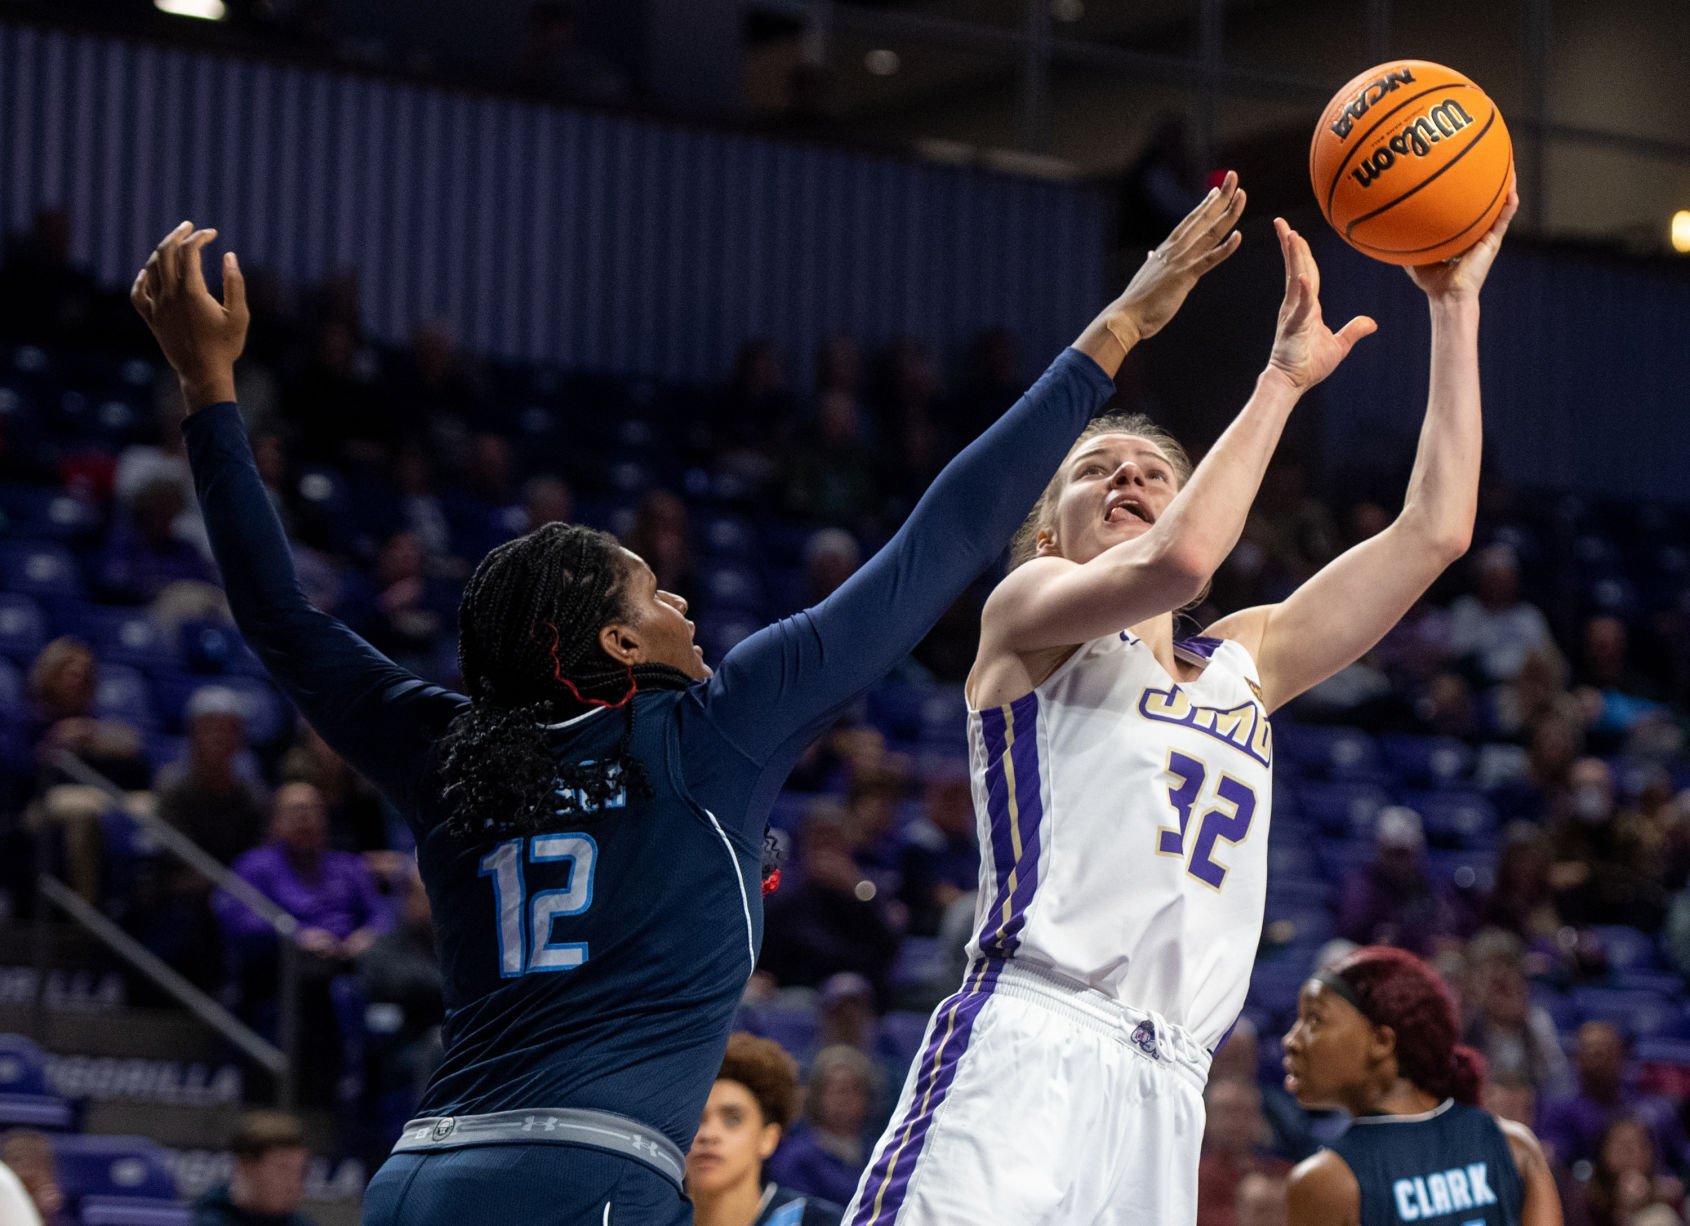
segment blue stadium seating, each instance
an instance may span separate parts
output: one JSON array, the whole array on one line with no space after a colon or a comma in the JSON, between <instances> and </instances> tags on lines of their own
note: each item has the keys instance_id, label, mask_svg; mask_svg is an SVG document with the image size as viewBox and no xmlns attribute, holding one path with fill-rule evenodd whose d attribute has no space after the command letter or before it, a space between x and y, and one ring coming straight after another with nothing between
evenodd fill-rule
<instances>
[{"instance_id":1,"label":"blue stadium seating","mask_svg":"<svg viewBox=\"0 0 1690 1226\"><path fill-rule=\"evenodd\" d=\"M36 597L64 601L81 599L85 593L81 571L74 554L61 543L13 541L0 544L0 575L10 591Z\"/></svg>"},{"instance_id":2,"label":"blue stadium seating","mask_svg":"<svg viewBox=\"0 0 1690 1226\"><path fill-rule=\"evenodd\" d=\"M95 697L95 710L99 716L131 724L143 730L151 729L157 723L151 687L143 674L136 669L122 664L107 664L100 668Z\"/></svg>"},{"instance_id":3,"label":"blue stadium seating","mask_svg":"<svg viewBox=\"0 0 1690 1226\"><path fill-rule=\"evenodd\" d=\"M1655 970L1661 965L1655 940L1635 928L1617 925L1598 925L1589 930L1600 942L1610 970L1618 974Z\"/></svg>"},{"instance_id":4,"label":"blue stadium seating","mask_svg":"<svg viewBox=\"0 0 1690 1226\"><path fill-rule=\"evenodd\" d=\"M82 1226L188 1226L192 1219L191 1208L178 1200L165 1149L156 1143L143 1137L76 1135L56 1139L55 1159L62 1190Z\"/></svg>"},{"instance_id":5,"label":"blue stadium seating","mask_svg":"<svg viewBox=\"0 0 1690 1226\"><path fill-rule=\"evenodd\" d=\"M9 657L27 669L48 639L47 621L38 603L30 597L13 593L0 594L0 656Z\"/></svg>"},{"instance_id":6,"label":"blue stadium seating","mask_svg":"<svg viewBox=\"0 0 1690 1226\"><path fill-rule=\"evenodd\" d=\"M75 1113L71 1105L52 1091L47 1080L45 1057L39 1046L24 1036L0 1034L0 1127L17 1126L53 1130L67 1129L76 1126Z\"/></svg>"},{"instance_id":7,"label":"blue stadium seating","mask_svg":"<svg viewBox=\"0 0 1690 1226\"><path fill-rule=\"evenodd\" d=\"M1472 770L1474 756L1472 750L1456 738L1395 733L1386 733L1378 739L1384 762L1404 783L1421 788L1445 786L1467 778Z\"/></svg>"}]
</instances>

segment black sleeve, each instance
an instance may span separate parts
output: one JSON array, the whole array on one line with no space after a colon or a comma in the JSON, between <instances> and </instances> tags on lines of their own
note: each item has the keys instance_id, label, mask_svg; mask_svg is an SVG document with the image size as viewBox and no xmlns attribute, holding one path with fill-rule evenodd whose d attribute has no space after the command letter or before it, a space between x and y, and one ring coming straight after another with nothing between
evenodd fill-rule
<instances>
[{"instance_id":1,"label":"black sleeve","mask_svg":"<svg viewBox=\"0 0 1690 1226\"><path fill-rule=\"evenodd\" d=\"M401 669L340 622L310 605L299 584L288 542L257 471L236 404L224 402L189 416L183 425L198 498L237 627L268 672L325 740L408 816L416 816L416 789L433 743L466 700Z\"/></svg>"},{"instance_id":2,"label":"black sleeve","mask_svg":"<svg viewBox=\"0 0 1690 1226\"><path fill-rule=\"evenodd\" d=\"M751 797L751 818L760 830L761 813L807 744L850 700L886 675L921 639L964 589L1001 554L1083 428L1114 392L1112 380L1089 358L1072 349L1065 351L1013 408L945 467L895 536L839 589L820 604L755 633L730 652L700 695L704 709L722 737L763 773Z\"/></svg>"}]
</instances>

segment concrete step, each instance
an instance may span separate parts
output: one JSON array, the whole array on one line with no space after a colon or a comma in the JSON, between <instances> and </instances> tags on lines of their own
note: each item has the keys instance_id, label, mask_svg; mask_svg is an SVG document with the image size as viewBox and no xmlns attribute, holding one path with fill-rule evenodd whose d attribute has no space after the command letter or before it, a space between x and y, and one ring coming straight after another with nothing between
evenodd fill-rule
<instances>
[{"instance_id":1,"label":"concrete step","mask_svg":"<svg viewBox=\"0 0 1690 1226\"><path fill-rule=\"evenodd\" d=\"M0 1003L0 1032L27 1034L50 1051L95 1056L133 1057L184 1062L239 1063L241 1059L215 1031L188 1013L167 1009L117 1008L98 1012L67 1009L48 1009L44 1019L34 1007Z\"/></svg>"}]
</instances>

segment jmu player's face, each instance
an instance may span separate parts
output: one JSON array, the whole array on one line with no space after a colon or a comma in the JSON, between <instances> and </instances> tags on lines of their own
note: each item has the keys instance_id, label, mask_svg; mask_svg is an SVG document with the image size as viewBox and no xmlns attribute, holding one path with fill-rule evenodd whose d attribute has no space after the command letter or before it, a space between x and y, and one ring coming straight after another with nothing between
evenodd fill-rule
<instances>
[{"instance_id":1,"label":"jmu player's face","mask_svg":"<svg viewBox=\"0 0 1690 1226\"><path fill-rule=\"evenodd\" d=\"M1365 1089L1371 1076L1370 1057L1374 1028L1358 1010L1316 981L1309 981L1299 995L1297 1018L1283 1039L1284 1087L1302 1106L1312 1108L1346 1106L1356 1093Z\"/></svg>"},{"instance_id":2,"label":"jmu player's face","mask_svg":"<svg viewBox=\"0 0 1690 1226\"><path fill-rule=\"evenodd\" d=\"M687 1159L686 1184L693 1196L719 1194L745 1183L760 1187L762 1162L773 1153L782 1132L777 1124L765 1123L761 1107L748 1088L737 1081L722 1079L714 1084L701 1119L700 1126Z\"/></svg>"},{"instance_id":3,"label":"jmu player's face","mask_svg":"<svg viewBox=\"0 0 1690 1226\"><path fill-rule=\"evenodd\" d=\"M1083 564L1115 545L1144 533L1161 515L1178 490L1178 473L1164 453L1152 442L1136 435L1106 434L1085 440L1064 464L1065 483L1056 507L1053 530L1041 537L1040 551Z\"/></svg>"},{"instance_id":4,"label":"jmu player's face","mask_svg":"<svg viewBox=\"0 0 1690 1226\"><path fill-rule=\"evenodd\" d=\"M640 654L638 662L668 664L696 680L710 678L712 671L704 661L702 650L694 643L695 624L685 616L689 605L682 597L659 589L655 574L639 556L624 550L629 569L625 599L631 631L638 644Z\"/></svg>"}]
</instances>

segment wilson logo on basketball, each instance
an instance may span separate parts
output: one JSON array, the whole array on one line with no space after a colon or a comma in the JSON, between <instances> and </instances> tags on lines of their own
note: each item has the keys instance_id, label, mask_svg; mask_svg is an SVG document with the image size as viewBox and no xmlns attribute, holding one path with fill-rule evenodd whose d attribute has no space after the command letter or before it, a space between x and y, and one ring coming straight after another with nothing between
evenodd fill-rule
<instances>
[{"instance_id":1,"label":"wilson logo on basketball","mask_svg":"<svg viewBox=\"0 0 1690 1226\"><path fill-rule=\"evenodd\" d=\"M1429 109L1427 114L1414 120L1368 157L1362 158L1351 174L1362 188L1368 188L1382 174L1393 166L1399 156L1425 157L1430 153L1433 145L1460 132L1475 121L1456 100L1447 99Z\"/></svg>"},{"instance_id":2,"label":"wilson logo on basketball","mask_svg":"<svg viewBox=\"0 0 1690 1226\"><path fill-rule=\"evenodd\" d=\"M1413 83L1415 79L1411 69L1404 68L1389 72L1369 84L1347 103L1337 119L1331 125L1331 130L1341 141L1347 139L1357 121L1363 117L1373 104L1404 84Z\"/></svg>"}]
</instances>

